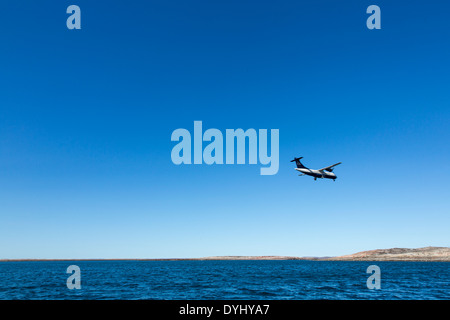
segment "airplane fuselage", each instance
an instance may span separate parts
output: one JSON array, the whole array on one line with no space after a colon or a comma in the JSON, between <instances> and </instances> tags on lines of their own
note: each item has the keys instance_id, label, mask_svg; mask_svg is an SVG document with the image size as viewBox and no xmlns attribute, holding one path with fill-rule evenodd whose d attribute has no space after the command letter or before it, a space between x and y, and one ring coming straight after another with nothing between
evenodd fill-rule
<instances>
[{"instance_id":1,"label":"airplane fuselage","mask_svg":"<svg viewBox=\"0 0 450 320\"><path fill-rule=\"evenodd\" d=\"M312 176L316 178L322 178L333 179L333 180L337 178L337 177L334 173L330 172L315 170L307 168L296 168L294 169L306 175Z\"/></svg>"}]
</instances>

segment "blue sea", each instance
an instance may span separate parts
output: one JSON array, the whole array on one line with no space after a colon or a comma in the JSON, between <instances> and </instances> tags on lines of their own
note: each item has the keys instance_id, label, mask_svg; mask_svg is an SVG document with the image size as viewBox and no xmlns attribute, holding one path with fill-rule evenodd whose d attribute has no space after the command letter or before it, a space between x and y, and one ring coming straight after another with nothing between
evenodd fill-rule
<instances>
[{"instance_id":1,"label":"blue sea","mask_svg":"<svg viewBox=\"0 0 450 320\"><path fill-rule=\"evenodd\" d=\"M292 261L72 261L0 262L0 299L164 299L168 300L177 299L211 300L218 299L245 299L270 300L293 299L298 300L309 299L446 299L450 299L450 263L440 262L355 262L301 261ZM81 271L81 289L68 289L66 283L69 276L66 272L68 265L78 265ZM369 265L378 265L381 271L381 289L368 289L366 283L369 275L366 271Z\"/></svg>"}]
</instances>

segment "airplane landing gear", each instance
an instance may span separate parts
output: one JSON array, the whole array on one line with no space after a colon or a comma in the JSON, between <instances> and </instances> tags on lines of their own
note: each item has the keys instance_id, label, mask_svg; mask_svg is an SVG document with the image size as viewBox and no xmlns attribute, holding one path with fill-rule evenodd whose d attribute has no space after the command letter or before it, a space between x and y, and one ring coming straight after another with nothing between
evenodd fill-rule
<instances>
[{"instance_id":1,"label":"airplane landing gear","mask_svg":"<svg viewBox=\"0 0 450 320\"><path fill-rule=\"evenodd\" d=\"M317 177L314 177L315 182L317 179Z\"/></svg>"}]
</instances>

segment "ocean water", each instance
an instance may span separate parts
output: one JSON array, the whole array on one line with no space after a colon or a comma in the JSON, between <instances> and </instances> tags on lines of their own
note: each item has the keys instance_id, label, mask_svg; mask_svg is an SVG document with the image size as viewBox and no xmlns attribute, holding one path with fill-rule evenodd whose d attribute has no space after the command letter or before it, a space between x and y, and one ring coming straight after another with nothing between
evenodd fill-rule
<instances>
[{"instance_id":1,"label":"ocean water","mask_svg":"<svg viewBox=\"0 0 450 320\"><path fill-rule=\"evenodd\" d=\"M212 299L255 299L270 300L293 299L297 300L314 299L450 299L450 263L440 262L341 262L319 261L71 261L59 261L55 262L0 262L0 299L178 299ZM366 272L369 265L378 265L381 270L381 290L368 290L366 283L369 276ZM67 278L71 275L65 272L69 265L78 265L81 270L81 289L69 290L66 285Z\"/></svg>"}]
</instances>

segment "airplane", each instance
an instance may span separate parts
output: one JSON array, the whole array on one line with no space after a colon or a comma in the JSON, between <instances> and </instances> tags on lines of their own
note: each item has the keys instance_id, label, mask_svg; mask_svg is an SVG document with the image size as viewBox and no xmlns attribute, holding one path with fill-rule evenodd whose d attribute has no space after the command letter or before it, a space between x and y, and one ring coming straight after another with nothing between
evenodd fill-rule
<instances>
[{"instance_id":1,"label":"airplane","mask_svg":"<svg viewBox=\"0 0 450 320\"><path fill-rule=\"evenodd\" d=\"M342 163L343 162L340 162L324 168L316 170L310 169L305 167L300 161L303 157L298 157L300 158L293 158L295 159L290 161L290 162L294 162L295 161L297 166L296 170L302 173L299 176L309 175L314 177L314 180L317 180L317 178L323 178L332 179L334 180L334 182L337 177L334 173L332 173L334 167Z\"/></svg>"}]
</instances>

